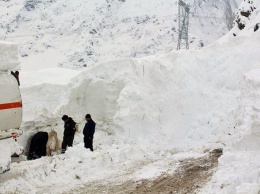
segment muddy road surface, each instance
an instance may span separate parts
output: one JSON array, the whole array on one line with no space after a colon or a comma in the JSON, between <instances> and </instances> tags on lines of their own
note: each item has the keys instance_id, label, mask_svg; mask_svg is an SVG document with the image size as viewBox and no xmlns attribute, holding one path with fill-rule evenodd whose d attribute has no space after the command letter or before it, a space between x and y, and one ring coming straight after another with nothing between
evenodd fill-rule
<instances>
[{"instance_id":1,"label":"muddy road surface","mask_svg":"<svg viewBox=\"0 0 260 194\"><path fill-rule=\"evenodd\" d=\"M218 164L218 159L222 154L222 149L216 149L199 158L189 158L179 161L179 166L172 174L165 173L153 180L147 179L142 180L137 182L133 181L126 181L122 183L117 183L105 184L93 182L83 186L82 185L78 188L71 189L71 190L63 193L68 194L73 193L86 194L138 194L192 194L199 193L199 189L203 187L211 178Z\"/></svg>"}]
</instances>

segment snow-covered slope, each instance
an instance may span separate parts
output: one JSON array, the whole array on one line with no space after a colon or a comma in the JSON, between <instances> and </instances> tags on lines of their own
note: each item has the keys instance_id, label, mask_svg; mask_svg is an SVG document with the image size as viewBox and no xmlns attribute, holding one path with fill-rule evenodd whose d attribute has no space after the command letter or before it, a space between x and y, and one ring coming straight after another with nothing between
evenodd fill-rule
<instances>
[{"instance_id":1,"label":"snow-covered slope","mask_svg":"<svg viewBox=\"0 0 260 194\"><path fill-rule=\"evenodd\" d=\"M98 182L104 184L114 184L129 180L137 181L151 173L150 178L167 171L173 172L177 166L178 159L187 156L196 157L206 150L213 148L224 148L224 154L219 160L219 166L211 181L199 193L212 193L240 194L245 193L256 194L260 191L259 172L259 85L260 57L259 53L260 35L260 30L254 31L254 27L260 21L259 8L259 2L254 2L256 7L255 15L246 24L244 29L233 35L235 28L224 37L212 44L199 50L192 49L188 51L173 51L168 54L158 55L137 59L123 59L103 63L79 72L74 70L54 69L48 69L31 72L21 72L21 88L24 105L24 129L49 130L54 129L58 131L61 139L62 135L62 127L61 115L67 114L75 118L82 128L85 113L91 113L97 123L97 127L94 141L94 153L83 149L82 134L77 134L74 147L68 149L65 155L59 155L52 157L45 157L35 161L25 161L11 166L13 175L17 179L2 179L0 193L61 193L75 187L84 189L84 185Z\"/></svg>"},{"instance_id":2,"label":"snow-covered slope","mask_svg":"<svg viewBox=\"0 0 260 194\"><path fill-rule=\"evenodd\" d=\"M50 67L64 67L76 69L107 61L131 57L140 57L162 53L167 53L177 48L178 32L178 0L164 0L102 0L98 1L94 0L87 1L83 0L72 1L64 0L60 1L54 0L43 1L39 0L15 0L7 1L0 1L0 38L10 41L14 41L20 44L21 62L22 70L35 70ZM197 0L184 1L191 6L189 34L190 48L198 48L211 43L222 36L229 30L234 18L234 13L240 0L223 0L219 1L211 0L207 1Z\"/></svg>"},{"instance_id":3,"label":"snow-covered slope","mask_svg":"<svg viewBox=\"0 0 260 194\"><path fill-rule=\"evenodd\" d=\"M232 119L236 110L236 106L240 92L240 80L245 72L258 65L258 32L251 38L247 39L243 36L229 39L224 39L202 50L196 50L173 52L171 54L139 59L120 60L102 64L82 72L72 79L67 85L64 81L59 82L57 77L69 79L68 73L58 72L48 79L50 83L37 84L37 77L40 78L45 72L39 70L39 74L25 73L21 75L21 82L25 84L21 88L24 99L24 108L26 112L25 121L37 120L41 116L48 118L59 117L65 113L73 115L80 121L85 112L91 112L96 119L101 122L116 125L115 131L121 129L127 134L144 134L161 131L165 132L169 138L176 138L176 145L183 141L182 137L208 140L208 136L218 136L222 137L222 133L227 134L227 128L232 129L235 125ZM241 48L247 48L251 51L239 57L237 53L241 53ZM44 106L40 108L39 102L45 102ZM31 98L37 98L37 101L32 101ZM56 84L51 84L53 79ZM48 103L51 98L53 103ZM142 131L143 128L150 131ZM168 132L174 136L170 137Z\"/></svg>"},{"instance_id":4,"label":"snow-covered slope","mask_svg":"<svg viewBox=\"0 0 260 194\"><path fill-rule=\"evenodd\" d=\"M35 162L24 162L12 165L12 170L17 173L18 179L6 181L1 185L1 192L15 192L25 193L29 191L41 193L48 192L51 185L59 185L52 190L58 193L74 187L98 180L104 182L110 181L118 182L128 179L138 180L137 174L148 165L150 169L157 169L155 174L159 174L170 168L176 168L172 164L178 156L177 152L199 152L215 147L224 147L224 154L219 161L219 168L208 186L200 193L242 193L246 191L252 194L259 190L258 159L258 121L259 113L258 100L259 65L260 57L258 53L260 33L249 27L233 38L232 32L217 42L200 50L176 51L166 55L160 55L139 59L133 59L113 61L95 66L79 73L72 71L62 72L54 70L37 71L37 74L25 73L21 74L22 92L24 98L25 126L30 123L32 128L50 130L51 122L59 124L53 127L61 133L62 129L60 118L63 113L71 115L80 123L86 113L91 113L97 124L94 146L95 152L91 153L83 149L82 136L78 134L75 141L76 146L68 150L66 154L49 158L43 158ZM48 72L53 74L47 83L37 82ZM259 13L254 21L259 18Z\"/></svg>"},{"instance_id":5,"label":"snow-covered slope","mask_svg":"<svg viewBox=\"0 0 260 194\"><path fill-rule=\"evenodd\" d=\"M18 69L20 68L19 64L18 55L18 45L17 45L13 43L4 41L0 41L0 71L6 71Z\"/></svg>"},{"instance_id":6,"label":"snow-covered slope","mask_svg":"<svg viewBox=\"0 0 260 194\"><path fill-rule=\"evenodd\" d=\"M234 32L237 36L232 39L243 38L248 42L249 39L253 40L256 47L248 47L244 45L243 50L240 57L248 60L243 62L248 66L254 63L254 68L249 71L246 71L240 82L240 95L234 121L235 123L234 129L231 135L231 140L224 149L224 154L219 160L219 165L218 170L214 175L212 179L201 193L223 193L227 194L232 193L237 193L241 194L243 193L258 194L260 190L259 171L260 139L259 132L260 126L259 122L260 114L259 98L260 84L259 80L260 72L259 66L260 64L260 60L255 61L251 59L258 56L253 52L259 49L260 39L260 31L256 26L260 24L260 1L244 1L241 5L237 17L244 25L243 29L239 30L238 23L230 33L230 36L234 36ZM248 11L250 12L250 17L245 17L240 13Z\"/></svg>"}]
</instances>

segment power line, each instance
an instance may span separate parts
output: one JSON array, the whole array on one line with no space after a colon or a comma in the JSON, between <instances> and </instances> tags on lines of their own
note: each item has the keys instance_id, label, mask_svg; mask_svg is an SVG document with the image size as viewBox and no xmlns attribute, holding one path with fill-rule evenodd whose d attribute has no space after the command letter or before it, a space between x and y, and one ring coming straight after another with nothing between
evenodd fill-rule
<instances>
[{"instance_id":1,"label":"power line","mask_svg":"<svg viewBox=\"0 0 260 194\"><path fill-rule=\"evenodd\" d=\"M82 34L76 37L70 38L66 38L69 36L64 37L64 39L59 39L59 37L55 39L51 39L43 41L31 40L25 40L25 42L30 42L27 44L34 44L32 45L39 44L49 42L61 42L73 40L86 39L92 38L90 34ZM171 30L172 28L172 26L159 26L157 27L143 27L146 29L142 30L142 29L139 31L144 31L144 33L148 31L149 30L155 30L159 29L163 30L166 29ZM19 38L19 39L23 38L30 37L38 36L40 34L31 34L27 35L22 35L9 37L5 37L5 39L14 39ZM227 27L224 25L215 25L213 26L223 27ZM110 37L112 36L106 35L100 35L103 37ZM204 25L203 23L203 26L207 26L211 27L214 25ZM198 25L195 23L190 23L189 21L189 25L194 24ZM55 35L55 33L50 33L52 34L46 34L49 35ZM120 30L123 31L127 29L125 28ZM22 44L26 44L24 43L19 43ZM134 28L133 30L135 30ZM116 35L115 33L114 35ZM40 37L39 39L41 39Z\"/></svg>"},{"instance_id":2,"label":"power line","mask_svg":"<svg viewBox=\"0 0 260 194\"><path fill-rule=\"evenodd\" d=\"M26 35L22 35L12 36L6 37L7 39L12 38L18 38L27 37L38 36L42 34L24 34ZM113 25L117 27L124 26L127 24L130 24L128 23L124 23L120 22L122 23L117 22L119 23L107 24L105 25ZM172 15L167 15L169 16L157 17L160 18L168 18L168 20L172 20L171 16L174 16ZM212 25L207 25L203 24L203 26L214 26ZM56 33L47 33L50 35L51 35ZM130 23L134 23L138 25L140 25L135 22L132 22ZM215 17L206 17L209 18L217 18ZM149 23L147 23L143 22L147 25L147 24L151 24ZM128 25L126 28L130 28ZM188 23L191 24L196 24L194 23ZM216 26L221 26L219 25L213 25ZM224 24L223 27L225 27ZM157 19L156 17L155 19Z\"/></svg>"}]
</instances>

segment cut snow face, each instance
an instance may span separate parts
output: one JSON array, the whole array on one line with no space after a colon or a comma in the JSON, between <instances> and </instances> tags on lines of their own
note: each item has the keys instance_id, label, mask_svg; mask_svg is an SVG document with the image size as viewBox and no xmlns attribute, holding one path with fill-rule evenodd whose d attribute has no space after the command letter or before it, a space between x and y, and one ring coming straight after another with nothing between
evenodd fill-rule
<instances>
[{"instance_id":1,"label":"cut snow face","mask_svg":"<svg viewBox=\"0 0 260 194\"><path fill-rule=\"evenodd\" d=\"M259 9L260 3L259 1L245 1L241 6L249 2L253 2L257 9L254 11L255 17L253 14L252 18L245 23L245 28L238 33L238 37L232 39L243 38L247 41L250 39L254 40L253 44L258 47L244 47L242 55L243 58L247 59L247 64L255 64L250 71L246 71L240 83L240 95L235 116L235 122L234 131L230 134L232 138L228 145L224 150L224 154L219 160L218 171L214 174L212 179L201 192L204 193L249 193L256 194L260 192L259 171L259 157L260 153L259 148L260 137L259 128L259 120L260 116L259 105L259 89L260 84L259 75L260 77L259 58L258 62L250 59L257 57L258 54L254 52L259 46L260 40L259 31L254 30L255 25L260 21ZM236 30L236 26L235 28L232 30Z\"/></svg>"},{"instance_id":2,"label":"cut snow face","mask_svg":"<svg viewBox=\"0 0 260 194\"><path fill-rule=\"evenodd\" d=\"M218 170L214 175L211 181L203 191L203 192L208 193L213 190L217 192L226 193L246 193L244 192L255 194L259 193L260 188L259 175L259 159L260 135L259 130L260 108L259 100L260 82L259 78L260 74L260 67L251 71L245 75L242 81L240 101L236 116L236 124L235 129L232 135L232 140L229 145L225 150L224 155L220 158Z\"/></svg>"},{"instance_id":3,"label":"cut snow face","mask_svg":"<svg viewBox=\"0 0 260 194\"><path fill-rule=\"evenodd\" d=\"M22 193L61 193L70 190L84 190L85 185L100 182L106 184L124 183L129 180L139 181L143 178L158 178L162 173L177 172L180 160L206 156L201 152L217 147L224 147L224 154L219 160L218 170L207 186L200 193L257 193L259 189L259 154L258 127L259 109L258 105L259 93L259 78L260 61L259 48L260 36L259 31L254 32L251 28L246 28L236 37L228 35L217 42L200 50L181 51L139 59L129 59L106 62L81 72L68 70L63 72L58 69L50 69L38 71L39 77L29 72L21 75L21 83L26 83L21 89L25 105L24 112L25 116L24 129L51 130L52 124L62 138L62 126L61 115L67 114L73 117L79 122L82 130L84 114L90 113L97 123L93 153L83 147L82 134L77 134L74 143L74 147L68 149L65 155L56 155L52 157L45 157L35 161L25 161L11 164L12 171L8 174L2 175L0 192L7 193L17 192ZM43 82L41 76L52 75L48 83ZM250 21L259 20L258 15Z\"/></svg>"},{"instance_id":4,"label":"cut snow face","mask_svg":"<svg viewBox=\"0 0 260 194\"><path fill-rule=\"evenodd\" d=\"M240 84L243 74L253 68L257 67L259 59L258 52L258 33L251 38L246 39L242 36L231 39L225 39L200 51L195 50L174 52L168 55L159 56L135 60L122 60L101 64L88 70L81 72L67 70L55 74L55 70L47 70L31 73L21 74L21 83L25 83L21 88L24 103L25 121L37 121L46 120L47 123L54 118L59 125L61 116L65 114L71 115L77 122L83 122L85 113L91 113L94 119L99 123L101 128L112 134L118 134L149 144L151 140L167 147L181 146L188 147L189 142L194 141L202 145L212 138L222 143L227 141L229 131L235 127L234 114L236 110L239 96ZM34 84L42 81L41 77L51 74L54 74L48 83ZM250 49L250 53L241 50L241 47ZM38 101L31 100L32 98Z\"/></svg>"},{"instance_id":5,"label":"cut snow face","mask_svg":"<svg viewBox=\"0 0 260 194\"><path fill-rule=\"evenodd\" d=\"M74 117L79 122L82 130L84 115L89 112L97 123L97 127L94 142L94 153L84 150L82 142L82 135L78 133L75 139L75 147L69 149L65 155L59 155L52 158L43 158L34 162L23 162L10 166L16 172L20 172L19 179L7 181L0 187L4 191L10 191L14 188L22 192L28 189L33 192L42 192L54 182L61 182L56 191L68 188L63 186L71 183L72 187L80 182L87 183L98 180L103 181L110 178L112 174L133 173L143 173L137 168L151 165L151 171L155 177L168 170L172 160L176 153L184 151L198 152L215 147L221 147L237 140L235 133L236 117L242 110L237 109L240 105L240 83L244 74L259 67L259 58L258 51L259 33L254 33L249 37L241 35L234 38L226 38L202 50L195 50L174 52L168 55L155 56L136 60L122 60L101 64L82 72L66 70L63 74L60 70L54 75L55 69L38 71L38 75L44 75L48 72L53 75L49 82L40 84L41 76L36 76L32 73L21 74L21 83L26 83L21 88L24 101L25 125L40 130L51 130L45 124L53 120L57 124L56 129L62 139L62 127L61 116L65 113ZM125 181L121 176L110 181ZM38 171L33 172L29 171L33 164ZM163 161L160 168L155 164L158 160ZM13 187L18 182L25 186ZM148 171L143 177L151 176ZM102 172L102 176L97 176L98 172ZM62 182L60 177L67 177ZM27 80L35 80L36 84ZM240 48L249 48L244 51ZM241 189L246 188L241 185Z\"/></svg>"}]
</instances>

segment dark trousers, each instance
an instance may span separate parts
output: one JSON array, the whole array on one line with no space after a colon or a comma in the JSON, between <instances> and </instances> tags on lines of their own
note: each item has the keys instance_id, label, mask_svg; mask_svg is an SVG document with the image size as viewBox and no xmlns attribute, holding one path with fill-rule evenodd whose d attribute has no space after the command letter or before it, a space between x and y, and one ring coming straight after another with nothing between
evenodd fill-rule
<instances>
[{"instance_id":1,"label":"dark trousers","mask_svg":"<svg viewBox=\"0 0 260 194\"><path fill-rule=\"evenodd\" d=\"M84 135L84 140L85 148L89 148L92 152L93 150L93 138L89 137L85 137Z\"/></svg>"},{"instance_id":2,"label":"dark trousers","mask_svg":"<svg viewBox=\"0 0 260 194\"><path fill-rule=\"evenodd\" d=\"M74 146L73 145L74 136L65 136L63 137L62 148L62 153L66 153L65 152L67 148L67 146L70 147Z\"/></svg>"}]
</instances>

